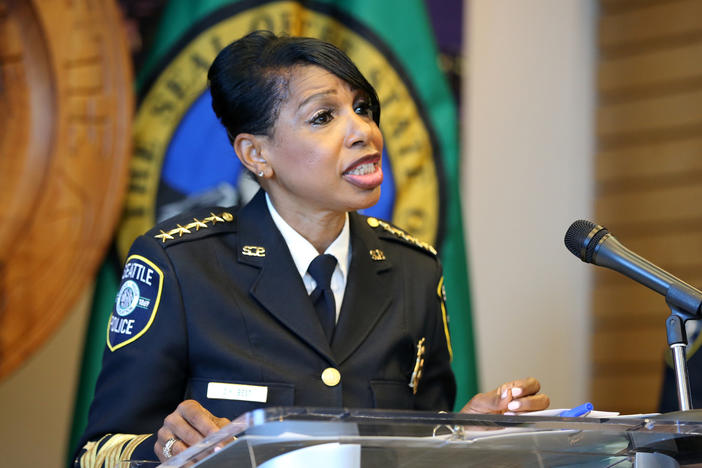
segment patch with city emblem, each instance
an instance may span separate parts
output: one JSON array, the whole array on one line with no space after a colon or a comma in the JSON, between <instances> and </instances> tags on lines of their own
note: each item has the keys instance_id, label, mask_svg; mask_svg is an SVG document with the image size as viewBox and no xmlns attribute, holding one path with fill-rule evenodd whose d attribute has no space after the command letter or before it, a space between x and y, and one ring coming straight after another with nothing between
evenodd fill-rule
<instances>
[{"instance_id":1,"label":"patch with city emblem","mask_svg":"<svg viewBox=\"0 0 702 468\"><path fill-rule=\"evenodd\" d=\"M108 324L107 333L107 345L112 352L136 340L146 332L154 321L160 301L163 284L163 272L152 262L146 258L139 255L131 255L127 260L123 273L120 287L116 296L114 308Z\"/></svg>"}]
</instances>

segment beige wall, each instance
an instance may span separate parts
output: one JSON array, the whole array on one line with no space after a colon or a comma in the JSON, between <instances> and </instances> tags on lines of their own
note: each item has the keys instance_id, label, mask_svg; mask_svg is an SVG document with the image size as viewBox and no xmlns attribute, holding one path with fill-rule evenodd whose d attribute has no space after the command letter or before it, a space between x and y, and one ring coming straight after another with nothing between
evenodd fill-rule
<instances>
[{"instance_id":1,"label":"beige wall","mask_svg":"<svg viewBox=\"0 0 702 468\"><path fill-rule=\"evenodd\" d=\"M74 397L81 357L92 287L90 287L53 336L20 368L0 383L0 400L2 407L0 425L0 439L4 445L2 466L17 468L65 468L66 452L73 409Z\"/></svg>"},{"instance_id":2,"label":"beige wall","mask_svg":"<svg viewBox=\"0 0 702 468\"><path fill-rule=\"evenodd\" d=\"M565 249L562 238L573 220L591 216L593 203L592 164L594 145L595 0L469 0L466 19L468 66L465 85L466 113L463 120L463 197L473 290L475 331L479 355L480 382L483 389L493 388L501 382L528 375L537 376L556 407L577 405L588 399L589 361L590 266L581 263Z\"/></svg>"}]
</instances>

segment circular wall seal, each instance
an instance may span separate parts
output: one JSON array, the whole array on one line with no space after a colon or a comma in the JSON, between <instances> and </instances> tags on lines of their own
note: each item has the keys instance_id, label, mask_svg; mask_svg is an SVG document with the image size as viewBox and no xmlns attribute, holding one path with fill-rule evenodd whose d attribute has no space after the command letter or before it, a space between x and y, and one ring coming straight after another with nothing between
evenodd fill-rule
<instances>
[{"instance_id":1,"label":"circular wall seal","mask_svg":"<svg viewBox=\"0 0 702 468\"><path fill-rule=\"evenodd\" d=\"M4 118L0 133L0 261L0 378L12 371L48 337L90 284L110 242L121 210L130 150L130 125L133 111L131 65L123 26L115 2L108 0L85 2L24 1L0 1L0 113Z\"/></svg>"}]
</instances>

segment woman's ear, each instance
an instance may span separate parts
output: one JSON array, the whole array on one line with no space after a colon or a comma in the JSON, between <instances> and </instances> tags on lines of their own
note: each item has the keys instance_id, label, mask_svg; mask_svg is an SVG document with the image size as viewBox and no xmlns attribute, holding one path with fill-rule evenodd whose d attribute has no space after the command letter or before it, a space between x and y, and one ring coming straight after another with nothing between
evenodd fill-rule
<instances>
[{"instance_id":1,"label":"woman's ear","mask_svg":"<svg viewBox=\"0 0 702 468\"><path fill-rule=\"evenodd\" d=\"M234 138L233 146L238 158L245 167L255 175L259 177L265 177L268 171L269 166L262 153L263 142L261 140L264 136L241 133Z\"/></svg>"}]
</instances>

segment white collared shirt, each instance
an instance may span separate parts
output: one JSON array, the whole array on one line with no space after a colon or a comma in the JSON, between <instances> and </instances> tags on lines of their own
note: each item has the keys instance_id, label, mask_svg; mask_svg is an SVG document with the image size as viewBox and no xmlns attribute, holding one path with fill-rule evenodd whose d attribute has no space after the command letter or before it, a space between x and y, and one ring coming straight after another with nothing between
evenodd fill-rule
<instances>
[{"instance_id":1,"label":"white collared shirt","mask_svg":"<svg viewBox=\"0 0 702 468\"><path fill-rule=\"evenodd\" d=\"M286 222L279 214L271 202L267 192L265 196L268 209L275 224L282 235L290 252L296 267L302 279L308 294L313 292L317 283L307 271L310 264L319 254L313 245ZM338 321L348 276L351 254L349 217L346 213L345 223L339 235L326 250L323 254L330 254L338 260L331 279L331 288L334 295L336 307L336 323Z\"/></svg>"}]
</instances>

